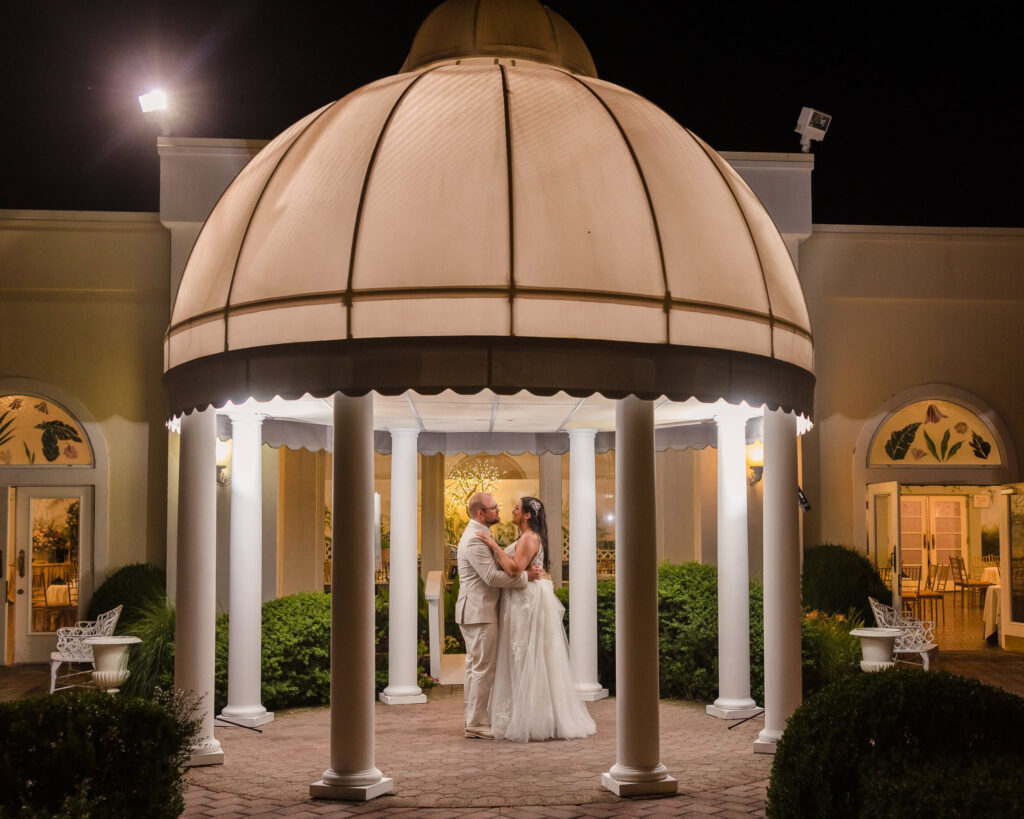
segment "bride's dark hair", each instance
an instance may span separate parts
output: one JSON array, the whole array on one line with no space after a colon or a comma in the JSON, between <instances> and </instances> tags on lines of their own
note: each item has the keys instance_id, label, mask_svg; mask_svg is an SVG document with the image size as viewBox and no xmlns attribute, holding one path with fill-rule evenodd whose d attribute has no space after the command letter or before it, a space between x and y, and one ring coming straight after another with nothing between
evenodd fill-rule
<instances>
[{"instance_id":1,"label":"bride's dark hair","mask_svg":"<svg viewBox=\"0 0 1024 819\"><path fill-rule=\"evenodd\" d=\"M527 522L527 526L539 536L543 551L543 567L545 571L549 571L549 563L548 534L545 507L537 497L525 496L520 499L522 511L531 515Z\"/></svg>"}]
</instances>

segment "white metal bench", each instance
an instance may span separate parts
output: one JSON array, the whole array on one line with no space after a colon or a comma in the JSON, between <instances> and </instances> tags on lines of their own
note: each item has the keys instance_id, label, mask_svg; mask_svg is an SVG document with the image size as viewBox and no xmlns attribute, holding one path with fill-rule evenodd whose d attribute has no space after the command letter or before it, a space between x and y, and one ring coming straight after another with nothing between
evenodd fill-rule
<instances>
[{"instance_id":1,"label":"white metal bench","mask_svg":"<svg viewBox=\"0 0 1024 819\"><path fill-rule=\"evenodd\" d=\"M896 659L906 661L899 655L920 655L923 669L928 671L930 655L938 650L938 646L934 641L934 623L930 621L922 621L911 615L896 612L892 607L881 603L872 597L868 598L878 627L896 629L901 633L895 640L893 652Z\"/></svg>"},{"instance_id":2,"label":"white metal bench","mask_svg":"<svg viewBox=\"0 0 1024 819\"><path fill-rule=\"evenodd\" d=\"M88 637L112 635L122 609L120 605L114 609L99 615L95 621L79 621L76 625L57 629L57 650L50 654L51 694L58 690L74 687L82 683L57 686L59 669L62 664L88 663L90 667L94 665L93 648L83 641ZM60 680L65 681L90 671L79 671L63 675Z\"/></svg>"}]
</instances>

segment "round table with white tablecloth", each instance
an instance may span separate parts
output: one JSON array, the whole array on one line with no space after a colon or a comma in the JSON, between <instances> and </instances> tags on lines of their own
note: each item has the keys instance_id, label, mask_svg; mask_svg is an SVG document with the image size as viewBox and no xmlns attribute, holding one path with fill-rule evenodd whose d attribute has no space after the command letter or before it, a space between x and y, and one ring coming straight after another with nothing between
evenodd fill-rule
<instances>
[{"instance_id":1,"label":"round table with white tablecloth","mask_svg":"<svg viewBox=\"0 0 1024 819\"><path fill-rule=\"evenodd\" d=\"M1000 582L999 568L995 566L989 566L984 568L981 574L980 580L998 586Z\"/></svg>"},{"instance_id":2,"label":"round table with white tablecloth","mask_svg":"<svg viewBox=\"0 0 1024 819\"><path fill-rule=\"evenodd\" d=\"M983 614L984 630L984 636L986 640L994 643L998 641L998 636L1000 620L1000 587L997 585L992 585L986 589Z\"/></svg>"}]
</instances>

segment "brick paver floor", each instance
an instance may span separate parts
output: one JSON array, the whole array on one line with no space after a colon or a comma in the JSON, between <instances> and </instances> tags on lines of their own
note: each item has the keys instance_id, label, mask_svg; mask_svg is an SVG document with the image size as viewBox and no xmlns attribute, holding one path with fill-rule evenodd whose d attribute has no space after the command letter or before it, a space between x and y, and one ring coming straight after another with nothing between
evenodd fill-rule
<instances>
[{"instance_id":1,"label":"brick paver floor","mask_svg":"<svg viewBox=\"0 0 1024 819\"><path fill-rule=\"evenodd\" d=\"M361 804L310 800L307 788L329 764L329 712L325 707L281 712L260 734L236 728L215 729L225 751L225 765L190 770L186 799L186 817L299 816L519 817L717 816L728 817L763 815L772 757L752 754L752 743L764 721L758 718L729 730L728 723L706 716L702 704L663 700L660 710L661 760L679 781L678 795L656 799L619 799L600 787L600 775L615 762L615 700L588 704L598 726L598 735L584 740L521 744L464 739L461 730L461 688L435 689L428 704L416 706L376 706L376 765L395 781L395 794ZM941 649L932 667L972 677L1024 696L1024 656L984 645L978 608L952 608L947 600L946 623L935 630ZM0 668L0 702L46 693L49 672L45 664Z\"/></svg>"},{"instance_id":2,"label":"brick paver floor","mask_svg":"<svg viewBox=\"0 0 1024 819\"><path fill-rule=\"evenodd\" d=\"M329 764L329 712L325 707L281 712L260 734L236 728L215 729L225 751L225 765L191 770L186 816L233 816L264 812L274 815L391 815L556 817L665 816L695 815L762 816L772 757L752 753L752 744L764 722L758 718L730 729L731 723L707 716L703 704L683 701L661 702L661 760L679 781L678 795L666 798L622 800L600 786L600 775L615 762L615 699L588 704L599 731L588 739L525 744L465 739L463 735L461 688L444 688L420 706L376 706L376 765L395 781L395 793L361 805L310 800L307 788Z\"/></svg>"}]
</instances>

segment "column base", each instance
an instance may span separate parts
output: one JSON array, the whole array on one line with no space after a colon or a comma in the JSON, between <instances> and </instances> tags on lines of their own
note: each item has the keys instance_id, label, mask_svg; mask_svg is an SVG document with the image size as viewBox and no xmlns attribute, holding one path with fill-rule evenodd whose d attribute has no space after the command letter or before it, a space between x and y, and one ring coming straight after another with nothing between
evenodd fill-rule
<instances>
[{"instance_id":1,"label":"column base","mask_svg":"<svg viewBox=\"0 0 1024 819\"><path fill-rule=\"evenodd\" d=\"M379 782L369 785L350 786L332 785L326 784L321 780L311 784L309 790L311 797L323 799L361 802L370 800L394 791L394 783L392 778L383 777Z\"/></svg>"},{"instance_id":2,"label":"column base","mask_svg":"<svg viewBox=\"0 0 1024 819\"><path fill-rule=\"evenodd\" d=\"M675 778L667 775L659 779L641 782L626 782L616 779L609 773L603 773L601 777L601 783L603 787L621 797L626 797L677 793L678 784Z\"/></svg>"},{"instance_id":3,"label":"column base","mask_svg":"<svg viewBox=\"0 0 1024 819\"><path fill-rule=\"evenodd\" d=\"M191 750L189 758L185 763L185 767L197 767L224 764L224 754L219 741L213 738L209 738L194 746Z\"/></svg>"},{"instance_id":4,"label":"column base","mask_svg":"<svg viewBox=\"0 0 1024 819\"><path fill-rule=\"evenodd\" d=\"M771 754L775 753L778 740L781 736L782 731L770 730L766 728L761 731L758 737L753 744L753 753Z\"/></svg>"},{"instance_id":5,"label":"column base","mask_svg":"<svg viewBox=\"0 0 1024 819\"><path fill-rule=\"evenodd\" d=\"M243 726L249 728L256 728L274 720L274 713L264 710L260 713L235 715L230 713L227 706L220 715L215 716L214 727L232 727Z\"/></svg>"},{"instance_id":6,"label":"column base","mask_svg":"<svg viewBox=\"0 0 1024 819\"><path fill-rule=\"evenodd\" d=\"M393 695L389 694L384 691L378 695L379 701L386 705L400 705L425 703L428 697L423 693L415 694Z\"/></svg>"},{"instance_id":7,"label":"column base","mask_svg":"<svg viewBox=\"0 0 1024 819\"><path fill-rule=\"evenodd\" d=\"M706 707L706 713L710 716L722 719L740 719L755 716L761 713L763 709L755 704L752 699L740 700L731 700L719 699Z\"/></svg>"},{"instance_id":8,"label":"column base","mask_svg":"<svg viewBox=\"0 0 1024 819\"><path fill-rule=\"evenodd\" d=\"M607 689L601 687L599 683L578 683L575 687L577 694L582 701L597 701L608 697L609 693Z\"/></svg>"}]
</instances>

